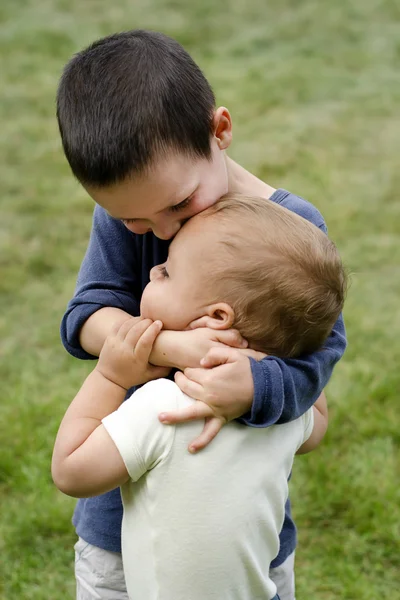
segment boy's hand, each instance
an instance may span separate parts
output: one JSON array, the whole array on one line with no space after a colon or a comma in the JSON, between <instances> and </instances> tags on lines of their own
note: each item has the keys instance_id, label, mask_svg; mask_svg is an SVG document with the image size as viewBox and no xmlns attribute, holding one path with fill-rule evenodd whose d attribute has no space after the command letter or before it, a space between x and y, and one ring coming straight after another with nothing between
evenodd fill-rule
<instances>
[{"instance_id":1,"label":"boy's hand","mask_svg":"<svg viewBox=\"0 0 400 600\"><path fill-rule=\"evenodd\" d=\"M117 326L107 338L101 351L95 370L108 380L127 390L132 387L156 378L168 376L170 368L155 367L149 363L149 358L154 342L162 328L162 323L158 321L153 322L149 319L139 320L132 318Z\"/></svg>"},{"instance_id":2,"label":"boy's hand","mask_svg":"<svg viewBox=\"0 0 400 600\"><path fill-rule=\"evenodd\" d=\"M201 362L202 368L188 368L182 373L176 373L175 380L182 391L198 401L185 409L159 414L160 421L166 424L171 424L200 419L207 419L202 434L190 444L189 451L193 453L208 445L226 423L245 414L251 407L254 393L254 389L249 356L259 360L265 357L264 354L250 350L238 350L227 348L212 348Z\"/></svg>"}]
</instances>

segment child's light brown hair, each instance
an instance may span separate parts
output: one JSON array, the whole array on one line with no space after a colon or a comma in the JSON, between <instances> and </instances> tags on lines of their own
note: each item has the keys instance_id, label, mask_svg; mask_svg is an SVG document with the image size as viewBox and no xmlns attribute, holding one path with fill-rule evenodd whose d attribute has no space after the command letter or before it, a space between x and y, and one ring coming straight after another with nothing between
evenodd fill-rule
<instances>
[{"instance_id":1,"label":"child's light brown hair","mask_svg":"<svg viewBox=\"0 0 400 600\"><path fill-rule=\"evenodd\" d=\"M222 261L216 256L214 275L216 295L231 305L235 313L234 327L248 340L251 347L275 356L294 357L321 349L343 308L346 290L346 274L338 252L332 241L321 230L305 219L272 201L261 198L228 194L202 214L205 218L217 216L223 223L220 242L229 258Z\"/></svg>"}]
</instances>

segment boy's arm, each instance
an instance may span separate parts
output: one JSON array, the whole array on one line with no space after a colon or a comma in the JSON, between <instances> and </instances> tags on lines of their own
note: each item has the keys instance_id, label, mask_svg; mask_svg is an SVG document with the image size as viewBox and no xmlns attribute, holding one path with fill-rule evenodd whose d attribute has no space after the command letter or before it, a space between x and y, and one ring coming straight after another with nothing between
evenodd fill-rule
<instances>
[{"instance_id":1,"label":"boy's arm","mask_svg":"<svg viewBox=\"0 0 400 600\"><path fill-rule=\"evenodd\" d=\"M342 317L340 317L325 345L320 351L295 359L285 359L269 356L260 360L249 355L249 350L237 350L230 348L213 348L202 361L202 368L190 368L175 374L175 381L184 393L199 401L189 407L160 415L160 420L166 424L173 424L195 419L207 419L204 431L189 447L190 451L194 452L203 448L211 442L225 423L233 419L237 419L244 424L255 427L265 427L278 423L285 423L301 416L312 406L328 382L335 364L341 357L346 346L346 341Z\"/></svg>"},{"instance_id":2,"label":"boy's arm","mask_svg":"<svg viewBox=\"0 0 400 600\"><path fill-rule=\"evenodd\" d=\"M198 450L206 446L219 431L222 423L241 416L239 421L252 427L266 427L276 423L284 423L295 419L304 414L314 403L328 383L335 365L343 355L346 347L346 336L342 314L337 321L322 350L296 359L282 359L271 356L258 361L239 355L238 351L231 349L211 350L202 362L203 369L190 369L176 375L175 379L182 391L199 402L188 409L172 414L163 415L163 422L172 424L198 418L209 418L202 435L192 445L194 450ZM317 209L301 198L283 190L278 190L271 199L280 203L309 221L327 233L326 226L321 215ZM202 403L208 404L212 411L203 408Z\"/></svg>"},{"instance_id":3,"label":"boy's arm","mask_svg":"<svg viewBox=\"0 0 400 600\"><path fill-rule=\"evenodd\" d=\"M116 445L102 424L102 419L117 409L123 401L129 388L144 381L161 376L163 370L149 366L148 361L152 346L161 328L161 322L151 323L150 319L137 323L132 319L118 328L107 338L94 371L90 374L68 409L61 423L55 444L52 462L52 474L57 487L67 494L78 497L96 495L112 489L120 485L128 479L128 471Z\"/></svg>"},{"instance_id":4,"label":"boy's arm","mask_svg":"<svg viewBox=\"0 0 400 600\"><path fill-rule=\"evenodd\" d=\"M326 433L328 426L328 411L325 393L322 393L312 407L314 420L313 429L310 436L302 445L298 450L296 454L304 454L312 451L320 444Z\"/></svg>"},{"instance_id":5,"label":"boy's arm","mask_svg":"<svg viewBox=\"0 0 400 600\"><path fill-rule=\"evenodd\" d=\"M113 328L140 313L140 298L141 290L137 278L140 271L135 249L137 242L135 234L131 233L121 222L109 216L105 210L96 205L94 212L92 228L89 244L79 273L75 294L68 306L61 324L61 339L67 351L77 358L87 359L98 357L106 338ZM200 360L212 346L226 344L233 347L245 347L244 343L237 331L216 331L205 329L201 332L162 332L156 343L150 358L152 364L169 367L184 368L190 366L198 366Z\"/></svg>"},{"instance_id":6,"label":"boy's arm","mask_svg":"<svg viewBox=\"0 0 400 600\"><path fill-rule=\"evenodd\" d=\"M136 318L138 322L141 317L133 317L126 312L118 308L110 307L104 307L93 313L84 323L79 333L79 342L82 349L87 353L93 357L98 357L107 337L114 327L117 327L129 319Z\"/></svg>"},{"instance_id":7,"label":"boy's arm","mask_svg":"<svg viewBox=\"0 0 400 600\"><path fill-rule=\"evenodd\" d=\"M119 221L110 217L105 210L95 205L91 234L88 248L80 269L74 297L69 303L61 324L61 339L67 351L77 358L88 359L97 357L106 338L114 326L120 324L132 315L139 316L139 284L137 280L138 266L134 235Z\"/></svg>"},{"instance_id":8,"label":"boy's arm","mask_svg":"<svg viewBox=\"0 0 400 600\"><path fill-rule=\"evenodd\" d=\"M258 426L266 426L276 423L283 423L296 419L302 415L313 405L328 383L334 367L343 355L347 345L345 328L342 315L340 315L322 350L296 359L281 359L273 357L269 357L257 364L253 360L251 367L254 385L254 399L250 411L242 417L242 422L249 425ZM327 228L321 213L311 204L300 197L283 190L279 190L270 198L312 223L327 234Z\"/></svg>"},{"instance_id":9,"label":"boy's arm","mask_svg":"<svg viewBox=\"0 0 400 600\"><path fill-rule=\"evenodd\" d=\"M301 416L313 405L327 384L332 374L334 367L343 355L346 347L346 341L345 330L342 316L340 316L333 329L331 334L320 351L294 359L282 359L275 357L268 357L259 362L251 360L251 368L254 385L254 397L250 411L241 418L242 422L248 425L263 427L278 423L285 423Z\"/></svg>"}]
</instances>

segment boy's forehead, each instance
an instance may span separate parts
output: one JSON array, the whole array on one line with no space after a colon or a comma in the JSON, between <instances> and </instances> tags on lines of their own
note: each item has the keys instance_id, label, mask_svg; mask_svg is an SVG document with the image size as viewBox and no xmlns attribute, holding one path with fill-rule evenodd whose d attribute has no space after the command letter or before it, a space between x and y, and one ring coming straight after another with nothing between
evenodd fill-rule
<instances>
[{"instance_id":1,"label":"boy's forehead","mask_svg":"<svg viewBox=\"0 0 400 600\"><path fill-rule=\"evenodd\" d=\"M178 177L172 172L154 172L142 177L124 181L107 188L92 188L88 186L87 190L91 197L115 218L126 219L146 219L184 200L191 195L197 186L197 177L192 173L187 172Z\"/></svg>"}]
</instances>

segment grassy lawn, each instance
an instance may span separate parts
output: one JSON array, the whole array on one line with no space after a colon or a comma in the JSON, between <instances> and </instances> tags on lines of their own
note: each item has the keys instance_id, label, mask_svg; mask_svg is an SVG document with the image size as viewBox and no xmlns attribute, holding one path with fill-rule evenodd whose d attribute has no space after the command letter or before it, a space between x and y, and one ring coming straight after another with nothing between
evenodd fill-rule
<instances>
[{"instance_id":1,"label":"grassy lawn","mask_svg":"<svg viewBox=\"0 0 400 600\"><path fill-rule=\"evenodd\" d=\"M400 597L399 393L400 389L400 224L399 113L400 5L394 0L340 0L336 2L281 0L188 1L174 0L85 0L1 0L0 11L1 71L0 194L0 357L1 405L0 432L0 598L6 600L66 600L74 596L72 547L76 536L70 523L74 501L62 496L52 485L49 468L53 440L63 412L91 365L69 357L60 344L58 328L66 303L72 295L77 271L87 244L93 204L71 176L61 151L54 113L55 88L63 65L75 51L97 38L114 31L138 27L158 29L177 38L189 50L211 80L219 102L232 110L235 137L231 156L275 187L284 187L307 198L321 210L352 274L352 284L345 313L350 347L328 387L331 422L326 441L317 453L296 460L292 486L293 507L299 529L296 575L298 600L392 600Z\"/></svg>"}]
</instances>

